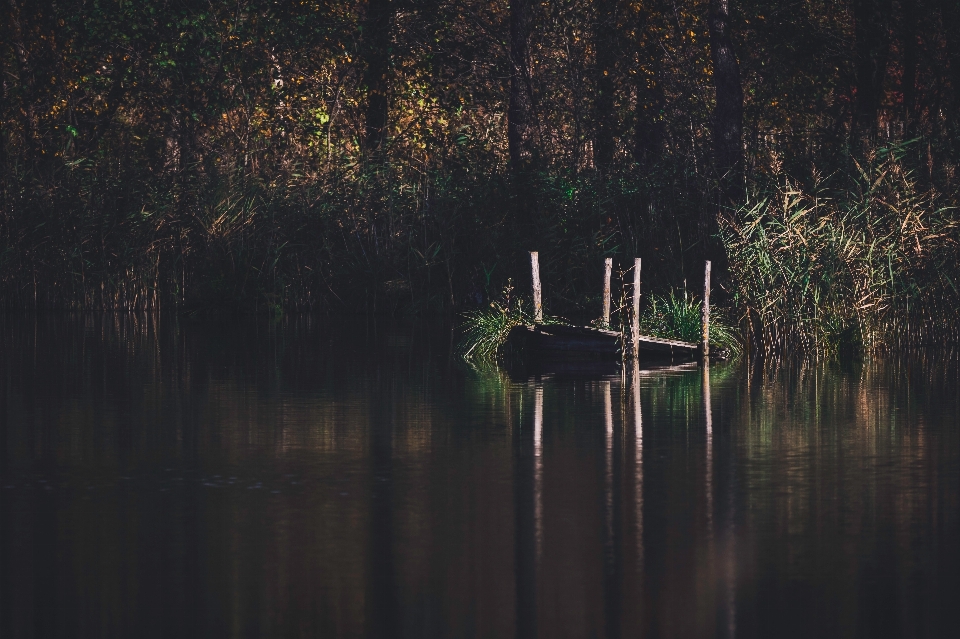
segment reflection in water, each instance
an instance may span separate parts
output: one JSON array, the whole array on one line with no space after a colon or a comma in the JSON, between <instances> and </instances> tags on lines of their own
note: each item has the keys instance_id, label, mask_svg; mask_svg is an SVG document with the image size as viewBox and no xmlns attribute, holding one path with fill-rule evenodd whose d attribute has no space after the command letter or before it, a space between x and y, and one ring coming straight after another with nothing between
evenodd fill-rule
<instances>
[{"instance_id":1,"label":"reflection in water","mask_svg":"<svg viewBox=\"0 0 960 639\"><path fill-rule=\"evenodd\" d=\"M735 585L735 553L734 506L733 491L734 483L732 474L727 480L727 501L724 505L726 510L726 524L721 542L723 550L723 561L720 568L723 579L722 591L725 595L726 637L736 637ZM702 388L705 420L706 446L705 460L706 472L705 476L707 533L711 550L714 545L713 535L714 493L713 468L714 443L713 422L713 410L711 396L710 371L710 359L705 357L701 365L702 375ZM732 465L728 468L733 469Z\"/></svg>"},{"instance_id":2,"label":"reflection in water","mask_svg":"<svg viewBox=\"0 0 960 639\"><path fill-rule=\"evenodd\" d=\"M541 548L541 516L542 498L539 491L542 474L542 439L543 401L542 387L538 382L534 387L534 409L532 441L528 443L522 428L516 446L513 485L515 508L515 533L514 572L515 606L515 637L536 637L538 625L538 567Z\"/></svg>"},{"instance_id":3,"label":"reflection in water","mask_svg":"<svg viewBox=\"0 0 960 639\"><path fill-rule=\"evenodd\" d=\"M605 520L604 551L605 560L604 573L604 600L606 637L619 637L621 629L621 611L622 589L621 578L623 558L620 550L619 527L619 501L616 494L614 477L617 473L614 467L614 429L611 381L605 380L600 383L603 397L604 433L604 446L603 489Z\"/></svg>"},{"instance_id":4,"label":"reflection in water","mask_svg":"<svg viewBox=\"0 0 960 639\"><path fill-rule=\"evenodd\" d=\"M642 573L644 557L643 524L643 433L640 388L639 364L634 358L631 379L631 398L632 402L635 439L634 479L634 503L636 527L637 571Z\"/></svg>"},{"instance_id":5,"label":"reflection in water","mask_svg":"<svg viewBox=\"0 0 960 639\"><path fill-rule=\"evenodd\" d=\"M957 624L955 604L960 595L960 379L955 362L929 358L772 367L750 378L738 365L631 372L621 381L558 377L516 382L494 369L477 372L455 364L444 327L319 322L312 318L202 322L124 315L0 317L0 637L78 636L585 637L949 636Z\"/></svg>"},{"instance_id":6,"label":"reflection in water","mask_svg":"<svg viewBox=\"0 0 960 639\"><path fill-rule=\"evenodd\" d=\"M709 358L705 357L701 365L702 377L702 389L705 420L706 443L705 464L706 512L707 530L708 536L712 537L713 529L713 427L710 382L710 363Z\"/></svg>"},{"instance_id":7,"label":"reflection in water","mask_svg":"<svg viewBox=\"0 0 960 639\"><path fill-rule=\"evenodd\" d=\"M611 381L602 381L601 385L603 390L604 430L605 439L604 450L604 495L606 522L606 536L608 540L608 544L612 546L614 521L613 506L614 501L613 490L613 455L614 437L613 414L611 387Z\"/></svg>"},{"instance_id":8,"label":"reflection in water","mask_svg":"<svg viewBox=\"0 0 960 639\"><path fill-rule=\"evenodd\" d=\"M534 404L535 408L533 434L534 458L533 481L534 491L534 512L536 555L538 560L542 553L543 537L543 487L543 386L539 381L535 386L534 393Z\"/></svg>"},{"instance_id":9,"label":"reflection in water","mask_svg":"<svg viewBox=\"0 0 960 639\"><path fill-rule=\"evenodd\" d=\"M370 470L372 483L369 493L370 507L368 539L367 590L370 595L365 613L367 633L370 637L392 637L399 624L399 606L395 576L394 540L397 534L394 518L395 499L393 495L394 427L391 407L394 403L385 393L384 389L377 389L376 394L380 396L373 403L374 418L369 428L370 444Z\"/></svg>"}]
</instances>

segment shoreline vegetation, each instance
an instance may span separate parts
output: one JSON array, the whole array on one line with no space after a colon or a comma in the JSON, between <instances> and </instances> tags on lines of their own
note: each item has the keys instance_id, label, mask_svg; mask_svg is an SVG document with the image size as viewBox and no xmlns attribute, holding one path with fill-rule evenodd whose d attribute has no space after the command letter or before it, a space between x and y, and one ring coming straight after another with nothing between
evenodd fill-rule
<instances>
[{"instance_id":1,"label":"shoreline vegetation","mask_svg":"<svg viewBox=\"0 0 960 639\"><path fill-rule=\"evenodd\" d=\"M728 330L727 341L749 352L826 356L958 343L960 328L960 8L945 0L906 3L840 2L813 19L796 7L746 1L683 3L572 0L566 3L355 0L278 3L258 0L190 6L145 0L139 3L9 2L0 7L0 62L4 74L0 123L0 310L160 310L184 313L465 314L478 353L491 352L511 322L526 321L526 251L539 250L546 311L585 325L598 315L604 257L625 270L635 257L643 258L643 331L684 340L700 304L695 291L705 259L714 262L713 305Z\"/></svg>"},{"instance_id":2,"label":"shoreline vegetation","mask_svg":"<svg viewBox=\"0 0 960 639\"><path fill-rule=\"evenodd\" d=\"M461 358L476 364L485 364L499 360L511 330L517 326L532 325L536 322L529 310L533 304L526 295L512 299L513 287L511 280L498 299L491 301L488 306L462 312L460 328L461 337L457 350ZM648 336L679 340L696 344L702 340L702 301L692 298L685 292L672 291L666 295L647 295L639 317L640 334ZM739 331L728 323L726 309L711 308L710 334L711 348L724 354L724 358L738 358L742 351ZM604 326L602 316L589 321L590 326L618 331L624 338L629 339L631 310L628 301L629 288L622 272L619 301L612 310L610 326ZM540 325L572 324L565 318L546 315ZM626 353L629 349L624 347L621 352Z\"/></svg>"}]
</instances>

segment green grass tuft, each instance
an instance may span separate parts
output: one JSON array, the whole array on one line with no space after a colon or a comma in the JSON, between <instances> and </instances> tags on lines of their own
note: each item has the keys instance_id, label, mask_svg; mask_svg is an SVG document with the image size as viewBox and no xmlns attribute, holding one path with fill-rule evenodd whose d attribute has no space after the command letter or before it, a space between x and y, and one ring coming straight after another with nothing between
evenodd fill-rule
<instances>
[{"instance_id":1,"label":"green grass tuft","mask_svg":"<svg viewBox=\"0 0 960 639\"><path fill-rule=\"evenodd\" d=\"M647 306L641 314L640 321L641 332L656 337L699 343L702 338L702 302L694 299L671 292L668 296L653 295L649 297ZM721 309L711 307L710 340L711 347L726 350L734 357L741 352L741 344L737 336L737 331L727 323L725 315Z\"/></svg>"},{"instance_id":2,"label":"green grass tuft","mask_svg":"<svg viewBox=\"0 0 960 639\"><path fill-rule=\"evenodd\" d=\"M523 298L511 299L513 284L511 278L503 291L500 300L491 301L488 306L462 313L464 320L461 325L463 337L460 341L459 350L462 358L473 363L490 362L496 359L500 349L504 344L511 330L518 325L534 325L533 315L527 310L528 306L532 309L532 303L525 304ZM560 324L570 324L567 320L560 317L544 315L541 325Z\"/></svg>"},{"instance_id":3,"label":"green grass tuft","mask_svg":"<svg viewBox=\"0 0 960 639\"><path fill-rule=\"evenodd\" d=\"M495 300L487 306L476 310L468 311L463 314L461 349L462 357L469 361L487 361L495 358L499 349L505 342L510 332L515 326L533 323L533 319L526 311L521 300L512 306Z\"/></svg>"}]
</instances>

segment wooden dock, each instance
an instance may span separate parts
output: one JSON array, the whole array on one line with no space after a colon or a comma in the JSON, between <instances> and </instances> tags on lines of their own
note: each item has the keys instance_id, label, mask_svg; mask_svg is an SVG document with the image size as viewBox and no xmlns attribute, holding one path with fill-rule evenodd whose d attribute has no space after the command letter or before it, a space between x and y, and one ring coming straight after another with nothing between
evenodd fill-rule
<instances>
[{"instance_id":1,"label":"wooden dock","mask_svg":"<svg viewBox=\"0 0 960 639\"><path fill-rule=\"evenodd\" d=\"M619 358L625 355L632 358L651 357L677 359L692 359L699 356L709 357L709 310L711 263L707 260L705 267L702 330L702 343L696 343L641 335L639 325L641 258L634 259L629 339L624 339L620 332L601 328L543 323L542 289L540 280L539 257L537 252L530 252L534 317L534 325L514 326L506 341L514 351L525 352L540 358L582 360L597 360ZM609 327L611 308L611 282L612 258L605 258L604 268L602 324Z\"/></svg>"}]
</instances>

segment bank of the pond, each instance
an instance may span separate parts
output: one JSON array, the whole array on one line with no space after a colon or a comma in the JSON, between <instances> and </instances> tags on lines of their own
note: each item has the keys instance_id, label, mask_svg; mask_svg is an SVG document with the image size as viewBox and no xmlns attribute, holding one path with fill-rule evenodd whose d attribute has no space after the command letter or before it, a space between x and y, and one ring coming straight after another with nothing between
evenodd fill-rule
<instances>
[{"instance_id":1,"label":"bank of the pond","mask_svg":"<svg viewBox=\"0 0 960 639\"><path fill-rule=\"evenodd\" d=\"M511 325L527 321L516 302L529 288L516 284L512 303L503 288L527 279L527 250L539 247L547 314L586 324L598 317L605 258L612 258L614 288L625 291L634 257L643 256L643 329L655 336L696 342L700 277L704 258L714 260L716 306L724 311L714 322L714 341L765 352L837 353L842 348L866 351L957 341L960 324L960 236L955 195L921 182L904 155L910 147L890 147L854 163L857 170L820 179L769 170L751 174L746 204L714 214L719 226L704 223L711 184L698 181L696 199L668 164L646 173L631 167L611 178L559 172L537 174L522 184L502 171L453 183L440 181L429 192L411 186L400 167L345 177L320 193L244 182L214 188L185 209L143 193L130 194L138 209L98 209L91 175L66 172L50 200L23 199L0 224L0 307L10 310L169 310L188 313L274 314L296 312L393 315L468 314L476 354L491 351ZM623 323L625 298L614 299L613 321Z\"/></svg>"}]
</instances>

